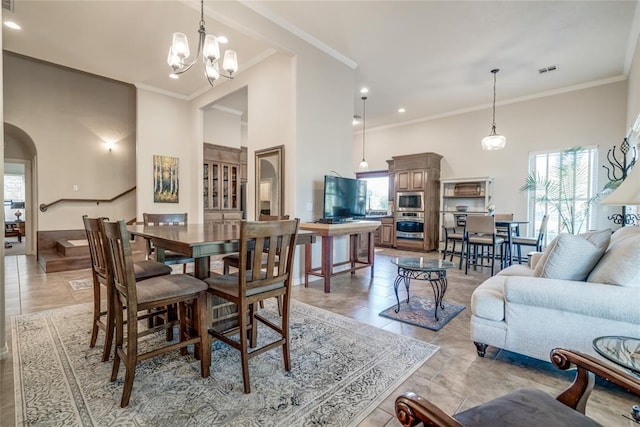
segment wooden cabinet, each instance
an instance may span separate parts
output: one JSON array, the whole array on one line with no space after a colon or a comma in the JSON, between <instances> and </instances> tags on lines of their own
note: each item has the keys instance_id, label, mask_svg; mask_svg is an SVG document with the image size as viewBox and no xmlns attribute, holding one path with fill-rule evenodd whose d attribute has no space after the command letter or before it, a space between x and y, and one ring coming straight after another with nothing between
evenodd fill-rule
<instances>
[{"instance_id":1,"label":"wooden cabinet","mask_svg":"<svg viewBox=\"0 0 640 427\"><path fill-rule=\"evenodd\" d=\"M425 175L424 170L411 170L407 171L402 171L396 172L396 191L423 191L424 187Z\"/></svg>"},{"instance_id":2,"label":"wooden cabinet","mask_svg":"<svg viewBox=\"0 0 640 427\"><path fill-rule=\"evenodd\" d=\"M380 239L381 243L388 238L393 241L393 246L402 249L424 251L437 250L439 240L439 212L438 214L440 195L440 164L442 156L436 153L421 153L409 155L395 156L389 161L390 185L393 178L394 223L387 225L386 234L382 228ZM416 192L422 198L423 209L409 212L405 209L402 213L398 211L398 206L395 206L398 192ZM422 232L422 237L417 237L412 231L412 236L397 232L398 220L403 214L415 215L416 219L423 219Z\"/></svg>"},{"instance_id":3,"label":"wooden cabinet","mask_svg":"<svg viewBox=\"0 0 640 427\"><path fill-rule=\"evenodd\" d=\"M244 204L241 198L241 183L246 181L246 146L239 149L204 143L203 178L203 205L205 221L220 222L228 222L226 217L233 213L228 221L235 221L242 218L242 211Z\"/></svg>"},{"instance_id":4,"label":"wooden cabinet","mask_svg":"<svg viewBox=\"0 0 640 427\"><path fill-rule=\"evenodd\" d=\"M377 236L376 245L381 246L392 247L394 243L394 222L393 218L381 218L381 227L377 231Z\"/></svg>"}]
</instances>

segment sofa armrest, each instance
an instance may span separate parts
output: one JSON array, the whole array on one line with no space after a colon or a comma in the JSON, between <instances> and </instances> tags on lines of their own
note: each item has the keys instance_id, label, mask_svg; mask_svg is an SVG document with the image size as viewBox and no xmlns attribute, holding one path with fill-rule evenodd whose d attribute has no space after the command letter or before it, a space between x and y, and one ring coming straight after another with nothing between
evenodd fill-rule
<instances>
[{"instance_id":1,"label":"sofa armrest","mask_svg":"<svg viewBox=\"0 0 640 427\"><path fill-rule=\"evenodd\" d=\"M640 380L624 371L605 364L600 360L592 356L567 349L556 348L551 351L550 357L553 364L558 368L562 370L566 370L574 366L577 368L576 376L572 384L557 397L557 400L570 407L584 413L587 400L590 392L593 387L593 375L598 376L634 394L640 396Z\"/></svg>"},{"instance_id":2,"label":"sofa armrest","mask_svg":"<svg viewBox=\"0 0 640 427\"><path fill-rule=\"evenodd\" d=\"M420 396L411 392L407 392L397 398L395 402L395 409L397 418L403 426L415 426L423 422L425 426L452 427L464 427L452 417L447 414L434 404Z\"/></svg>"},{"instance_id":3,"label":"sofa armrest","mask_svg":"<svg viewBox=\"0 0 640 427\"><path fill-rule=\"evenodd\" d=\"M541 307L554 310L570 312L628 323L640 324L640 311L637 306L640 296L640 288L624 287L613 285L554 279L529 277L507 276L505 280L505 296L506 304L517 304Z\"/></svg>"}]
</instances>

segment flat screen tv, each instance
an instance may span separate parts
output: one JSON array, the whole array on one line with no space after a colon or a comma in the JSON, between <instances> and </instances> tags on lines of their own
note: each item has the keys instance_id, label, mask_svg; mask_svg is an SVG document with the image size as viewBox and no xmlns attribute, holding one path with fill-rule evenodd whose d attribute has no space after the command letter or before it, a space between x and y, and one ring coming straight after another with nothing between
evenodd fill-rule
<instances>
[{"instance_id":1,"label":"flat screen tv","mask_svg":"<svg viewBox=\"0 0 640 427\"><path fill-rule=\"evenodd\" d=\"M326 175L324 179L324 218L349 218L364 217L366 213L367 181Z\"/></svg>"}]
</instances>

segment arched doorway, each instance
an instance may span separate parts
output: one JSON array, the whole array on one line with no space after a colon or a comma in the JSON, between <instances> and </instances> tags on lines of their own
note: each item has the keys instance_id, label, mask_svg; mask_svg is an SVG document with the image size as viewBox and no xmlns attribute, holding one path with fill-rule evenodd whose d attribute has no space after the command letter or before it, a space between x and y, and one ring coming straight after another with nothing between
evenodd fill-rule
<instances>
[{"instance_id":1,"label":"arched doorway","mask_svg":"<svg viewBox=\"0 0 640 427\"><path fill-rule=\"evenodd\" d=\"M20 200L17 196L4 201L5 223L12 222L20 224L22 245L14 244L12 248L5 248L5 255L34 254L36 246L37 215L36 172L36 158L37 150L31 137L21 129L11 124L4 122L4 149L5 187L10 181L19 186L21 181L24 186L21 194L24 194L24 200ZM11 194L20 194L14 187ZM22 215L15 216L18 211Z\"/></svg>"}]
</instances>

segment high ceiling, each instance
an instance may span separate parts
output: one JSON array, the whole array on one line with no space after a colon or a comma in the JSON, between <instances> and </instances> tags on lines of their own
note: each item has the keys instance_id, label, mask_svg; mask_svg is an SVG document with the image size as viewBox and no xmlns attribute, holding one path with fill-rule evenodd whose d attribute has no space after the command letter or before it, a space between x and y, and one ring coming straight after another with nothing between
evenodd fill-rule
<instances>
[{"instance_id":1,"label":"high ceiling","mask_svg":"<svg viewBox=\"0 0 640 427\"><path fill-rule=\"evenodd\" d=\"M367 122L370 127L387 125L490 106L492 94L492 68L500 68L497 78L497 104L524 98L626 78L640 27L639 1L364 1L275 1L243 2L244 6L291 31L291 37L302 37L356 68L354 87L354 112L361 114L360 87L368 86ZM23 26L19 32L3 27L4 49L43 60L154 89L189 99L209 89L198 64L178 80L168 79L169 69L166 60L172 33L178 31L188 34L192 52L196 50L196 33L200 12L199 1L100 1L16 0L13 13L3 9L4 20L11 19ZM254 32L243 31L242 26L229 24L220 11L227 2L206 0L205 19L208 33L228 36L228 47L238 51L240 72L279 49ZM556 71L539 74L538 69L556 66ZM396 111L400 106L407 110L402 115Z\"/></svg>"}]
</instances>

